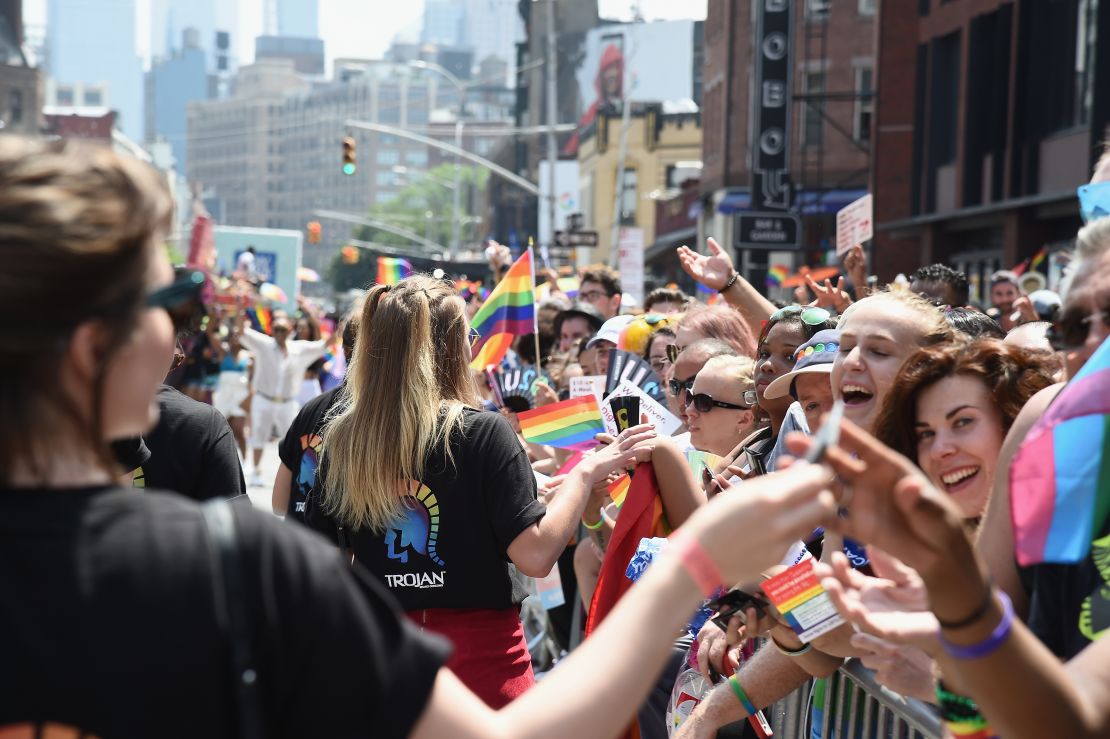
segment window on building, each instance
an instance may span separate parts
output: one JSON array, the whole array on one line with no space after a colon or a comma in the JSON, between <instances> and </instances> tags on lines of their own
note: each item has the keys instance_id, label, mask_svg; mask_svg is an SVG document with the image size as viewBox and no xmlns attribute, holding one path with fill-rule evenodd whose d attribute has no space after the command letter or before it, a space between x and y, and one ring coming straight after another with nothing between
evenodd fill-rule
<instances>
[{"instance_id":1,"label":"window on building","mask_svg":"<svg viewBox=\"0 0 1110 739\"><path fill-rule=\"evenodd\" d=\"M636 213L638 200L637 171L633 169L625 169L623 173L622 187L621 191L619 220L621 225L634 225L636 221Z\"/></svg>"},{"instance_id":2,"label":"window on building","mask_svg":"<svg viewBox=\"0 0 1110 739\"><path fill-rule=\"evenodd\" d=\"M9 122L13 123L21 123L23 116L23 98L22 91L18 90L12 90L9 94Z\"/></svg>"},{"instance_id":3,"label":"window on building","mask_svg":"<svg viewBox=\"0 0 1110 739\"><path fill-rule=\"evenodd\" d=\"M60 106L69 106L74 105L75 99L75 95L74 88L68 87L58 86L56 90L56 103Z\"/></svg>"},{"instance_id":4,"label":"window on building","mask_svg":"<svg viewBox=\"0 0 1110 739\"><path fill-rule=\"evenodd\" d=\"M400 163L400 152L396 149L379 149L376 153L376 163L383 165L395 165Z\"/></svg>"},{"instance_id":5,"label":"window on building","mask_svg":"<svg viewBox=\"0 0 1110 739\"><path fill-rule=\"evenodd\" d=\"M854 136L855 140L863 143L870 142L874 102L869 96L873 94L873 69L867 65L855 68L855 89L858 96L855 104L854 125Z\"/></svg>"},{"instance_id":6,"label":"window on building","mask_svg":"<svg viewBox=\"0 0 1110 739\"><path fill-rule=\"evenodd\" d=\"M375 182L380 187L391 187L395 182L396 177L392 171L386 170L384 171L377 171L375 174Z\"/></svg>"},{"instance_id":7,"label":"window on building","mask_svg":"<svg viewBox=\"0 0 1110 739\"><path fill-rule=\"evenodd\" d=\"M103 97L102 92L98 89L89 89L84 91L83 96L84 105L89 106L99 106L103 104Z\"/></svg>"},{"instance_id":8,"label":"window on building","mask_svg":"<svg viewBox=\"0 0 1110 739\"><path fill-rule=\"evenodd\" d=\"M806 98L802 136L802 146L821 146L823 142L823 132L824 122L822 116L825 101ZM807 96L819 96L825 92L826 74L823 70L806 72L803 77L803 94Z\"/></svg>"},{"instance_id":9,"label":"window on building","mask_svg":"<svg viewBox=\"0 0 1110 739\"><path fill-rule=\"evenodd\" d=\"M860 16L873 16L876 12L876 0L858 0L858 11Z\"/></svg>"},{"instance_id":10,"label":"window on building","mask_svg":"<svg viewBox=\"0 0 1110 739\"><path fill-rule=\"evenodd\" d=\"M428 162L428 154L426 150L407 150L404 155L406 165L416 167L426 167Z\"/></svg>"},{"instance_id":11,"label":"window on building","mask_svg":"<svg viewBox=\"0 0 1110 739\"><path fill-rule=\"evenodd\" d=\"M389 191L378 191L375 195L374 201L379 204L384 204L391 203L395 198L394 193Z\"/></svg>"},{"instance_id":12,"label":"window on building","mask_svg":"<svg viewBox=\"0 0 1110 739\"><path fill-rule=\"evenodd\" d=\"M832 0L806 0L806 17L807 21L823 21L827 20L831 11Z\"/></svg>"}]
</instances>

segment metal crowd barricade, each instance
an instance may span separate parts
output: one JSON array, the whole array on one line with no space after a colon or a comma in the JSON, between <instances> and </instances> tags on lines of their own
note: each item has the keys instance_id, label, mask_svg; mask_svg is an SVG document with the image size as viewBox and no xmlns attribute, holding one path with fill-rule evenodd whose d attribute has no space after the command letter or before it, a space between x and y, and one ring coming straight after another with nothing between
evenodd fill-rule
<instances>
[{"instance_id":1,"label":"metal crowd barricade","mask_svg":"<svg viewBox=\"0 0 1110 739\"><path fill-rule=\"evenodd\" d=\"M873 673L856 660L852 660L826 681L823 710L817 712L821 718L819 734L822 739L940 739L942 732L939 718L932 708L918 700L901 696L881 686L874 680ZM812 682L777 703L766 713L777 739L811 739L814 692Z\"/></svg>"}]
</instances>

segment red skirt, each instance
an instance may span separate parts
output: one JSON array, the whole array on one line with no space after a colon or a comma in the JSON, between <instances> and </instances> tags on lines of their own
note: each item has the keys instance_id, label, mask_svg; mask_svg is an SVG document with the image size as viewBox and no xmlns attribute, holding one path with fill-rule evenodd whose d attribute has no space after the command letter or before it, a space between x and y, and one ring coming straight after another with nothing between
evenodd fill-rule
<instances>
[{"instance_id":1,"label":"red skirt","mask_svg":"<svg viewBox=\"0 0 1110 739\"><path fill-rule=\"evenodd\" d=\"M458 676L461 681L493 709L498 709L506 705L535 683L531 660L517 608L498 610L437 608L406 612L407 616L424 630L446 637L453 645L454 651L446 666Z\"/></svg>"}]
</instances>

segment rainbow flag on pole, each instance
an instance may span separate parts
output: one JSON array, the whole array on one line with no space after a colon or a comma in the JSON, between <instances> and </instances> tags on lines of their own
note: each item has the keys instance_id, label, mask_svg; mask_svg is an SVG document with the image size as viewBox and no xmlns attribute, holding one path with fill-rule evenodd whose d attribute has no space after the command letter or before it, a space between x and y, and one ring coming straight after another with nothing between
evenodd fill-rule
<instances>
[{"instance_id":1,"label":"rainbow flag on pole","mask_svg":"<svg viewBox=\"0 0 1110 739\"><path fill-rule=\"evenodd\" d=\"M1047 255L1047 251L1045 247L1043 247L1032 256L1030 263L1030 270L1037 271L1044 264Z\"/></svg>"},{"instance_id":2,"label":"rainbow flag on pole","mask_svg":"<svg viewBox=\"0 0 1110 739\"><path fill-rule=\"evenodd\" d=\"M534 443L579 451L591 449L596 446L595 436L605 430L604 424L596 398L592 394L551 404L517 414L522 434L526 440Z\"/></svg>"},{"instance_id":3,"label":"rainbow flag on pole","mask_svg":"<svg viewBox=\"0 0 1110 739\"><path fill-rule=\"evenodd\" d=\"M766 287L771 288L780 287L789 274L789 268L783 265L777 264L769 266L766 278Z\"/></svg>"},{"instance_id":4,"label":"rainbow flag on pole","mask_svg":"<svg viewBox=\"0 0 1110 739\"><path fill-rule=\"evenodd\" d=\"M1099 537L1110 512L1110 340L1106 340L1095 352L1079 372L1058 395L1045 413L1032 428L1016 454L1010 469L1011 510L1017 559L1021 567L1041 563L1075 563L1087 556L1093 540Z\"/></svg>"},{"instance_id":5,"label":"rainbow flag on pole","mask_svg":"<svg viewBox=\"0 0 1110 739\"><path fill-rule=\"evenodd\" d=\"M534 278L532 252L530 248L523 253L509 269L504 278L493 290L471 321L471 327L478 332L479 337L474 347L471 367L480 370L499 363L511 347L514 337L535 332Z\"/></svg>"},{"instance_id":6,"label":"rainbow flag on pole","mask_svg":"<svg viewBox=\"0 0 1110 739\"><path fill-rule=\"evenodd\" d=\"M377 272L376 283L383 285L392 285L396 284L413 273L413 268L410 262L402 258L379 256L377 259Z\"/></svg>"}]
</instances>

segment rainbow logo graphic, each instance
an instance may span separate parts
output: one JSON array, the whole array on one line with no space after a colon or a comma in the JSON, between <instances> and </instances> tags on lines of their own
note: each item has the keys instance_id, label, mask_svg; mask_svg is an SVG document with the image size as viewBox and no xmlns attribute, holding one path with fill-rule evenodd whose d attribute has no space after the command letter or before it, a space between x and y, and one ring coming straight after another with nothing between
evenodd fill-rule
<instances>
[{"instance_id":1,"label":"rainbow logo graphic","mask_svg":"<svg viewBox=\"0 0 1110 739\"><path fill-rule=\"evenodd\" d=\"M403 496L402 501L404 509L400 518L386 530L385 541L388 557L407 564L412 553L427 557L440 567L445 567L447 563L439 556L437 548L440 525L440 508L435 494L425 485L421 485L415 495Z\"/></svg>"}]
</instances>

